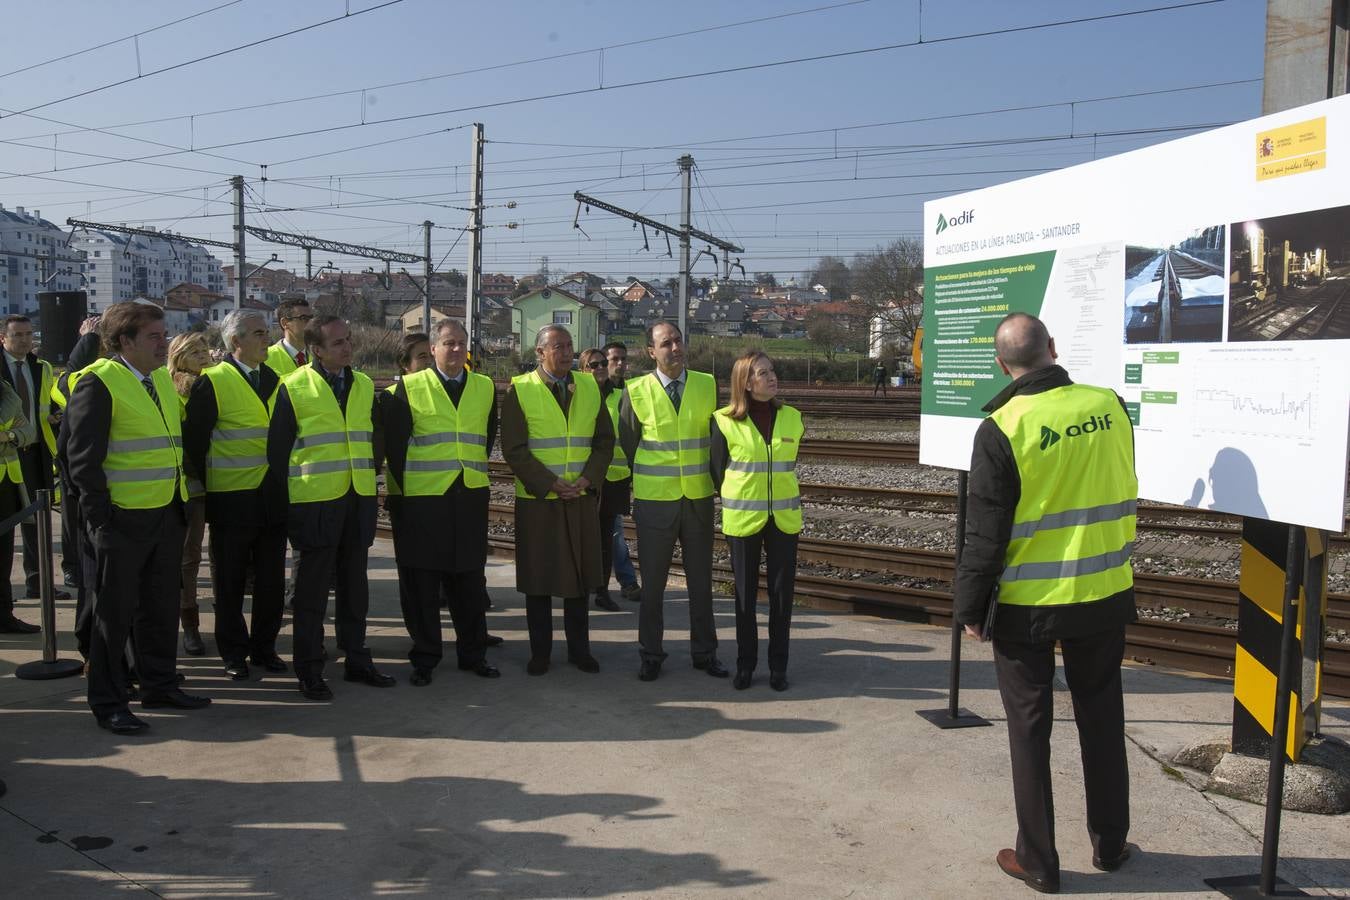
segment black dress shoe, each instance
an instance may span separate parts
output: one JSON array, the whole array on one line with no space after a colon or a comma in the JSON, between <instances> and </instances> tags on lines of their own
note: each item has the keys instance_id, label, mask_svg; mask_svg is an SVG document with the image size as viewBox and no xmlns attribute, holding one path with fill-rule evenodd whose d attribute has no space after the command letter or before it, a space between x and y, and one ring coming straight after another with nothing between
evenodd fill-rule
<instances>
[{"instance_id":1,"label":"black dress shoe","mask_svg":"<svg viewBox=\"0 0 1350 900\"><path fill-rule=\"evenodd\" d=\"M619 611L621 608L611 597L607 592L595 594L595 606L600 609L608 611Z\"/></svg>"},{"instance_id":2,"label":"black dress shoe","mask_svg":"<svg viewBox=\"0 0 1350 900\"><path fill-rule=\"evenodd\" d=\"M540 676L548 672L550 665L550 660L546 658L531 658L527 664L527 673L532 676Z\"/></svg>"},{"instance_id":3,"label":"black dress shoe","mask_svg":"<svg viewBox=\"0 0 1350 900\"><path fill-rule=\"evenodd\" d=\"M694 668L698 670L705 671L708 675L720 678L728 677L731 673L715 656L703 661L695 661Z\"/></svg>"},{"instance_id":4,"label":"black dress shoe","mask_svg":"<svg viewBox=\"0 0 1350 900\"><path fill-rule=\"evenodd\" d=\"M594 674L600 671L599 662L589 655L584 657L568 657L569 662L583 672L590 674Z\"/></svg>"},{"instance_id":5,"label":"black dress shoe","mask_svg":"<svg viewBox=\"0 0 1350 900\"><path fill-rule=\"evenodd\" d=\"M788 686L788 681L785 672L771 672L770 679L770 686L773 690L781 692L787 690Z\"/></svg>"},{"instance_id":6,"label":"black dress shoe","mask_svg":"<svg viewBox=\"0 0 1350 900\"><path fill-rule=\"evenodd\" d=\"M430 684L432 680L432 670L424 668L414 668L412 675L410 677L410 683L415 686L426 686Z\"/></svg>"},{"instance_id":7,"label":"black dress shoe","mask_svg":"<svg viewBox=\"0 0 1350 900\"><path fill-rule=\"evenodd\" d=\"M498 678L501 674L497 667L490 665L485 661L481 661L473 664L459 664L458 669L462 671L469 671L481 677L488 678Z\"/></svg>"},{"instance_id":8,"label":"black dress shoe","mask_svg":"<svg viewBox=\"0 0 1350 900\"><path fill-rule=\"evenodd\" d=\"M654 681L659 677L661 669L661 662L656 660L645 660L641 663L638 677L641 681L648 682Z\"/></svg>"},{"instance_id":9,"label":"black dress shoe","mask_svg":"<svg viewBox=\"0 0 1350 900\"><path fill-rule=\"evenodd\" d=\"M344 681L359 682L373 687L386 688L396 686L396 678L380 672L372 666L360 669L344 669Z\"/></svg>"},{"instance_id":10,"label":"black dress shoe","mask_svg":"<svg viewBox=\"0 0 1350 900\"><path fill-rule=\"evenodd\" d=\"M105 716L97 716L97 722L100 727L115 734L125 735L138 734L149 729L149 724L124 709Z\"/></svg>"},{"instance_id":11,"label":"black dress shoe","mask_svg":"<svg viewBox=\"0 0 1350 900\"><path fill-rule=\"evenodd\" d=\"M225 661L224 672L233 680L240 681L249 679L249 671L248 664L242 660Z\"/></svg>"},{"instance_id":12,"label":"black dress shoe","mask_svg":"<svg viewBox=\"0 0 1350 900\"><path fill-rule=\"evenodd\" d=\"M283 673L289 670L287 663L283 660L273 650L265 653L255 653L250 656L250 662L255 665L261 666L265 671L272 673Z\"/></svg>"},{"instance_id":13,"label":"black dress shoe","mask_svg":"<svg viewBox=\"0 0 1350 900\"><path fill-rule=\"evenodd\" d=\"M498 646L504 643L504 639L499 636L488 634L485 639L485 646L490 647Z\"/></svg>"},{"instance_id":14,"label":"black dress shoe","mask_svg":"<svg viewBox=\"0 0 1350 900\"><path fill-rule=\"evenodd\" d=\"M166 692L152 695L148 694L141 699L142 708L173 708L185 710L193 710L208 707L212 702L210 698L187 694L176 688Z\"/></svg>"},{"instance_id":15,"label":"black dress shoe","mask_svg":"<svg viewBox=\"0 0 1350 900\"><path fill-rule=\"evenodd\" d=\"M39 626L30 624L22 621L12 615L5 617L0 617L0 633L29 634L39 633L41 630Z\"/></svg>"},{"instance_id":16,"label":"black dress shoe","mask_svg":"<svg viewBox=\"0 0 1350 900\"><path fill-rule=\"evenodd\" d=\"M197 627L185 626L183 630L183 650L187 655L197 657L204 656L206 651L204 642Z\"/></svg>"},{"instance_id":17,"label":"black dress shoe","mask_svg":"<svg viewBox=\"0 0 1350 900\"><path fill-rule=\"evenodd\" d=\"M68 591L54 588L53 593L54 600L70 600L72 595ZM40 592L27 592L24 599L36 600L40 599Z\"/></svg>"},{"instance_id":18,"label":"black dress shoe","mask_svg":"<svg viewBox=\"0 0 1350 900\"><path fill-rule=\"evenodd\" d=\"M333 693L321 675L299 677L299 690L305 698L312 701L324 702L333 700Z\"/></svg>"},{"instance_id":19,"label":"black dress shoe","mask_svg":"<svg viewBox=\"0 0 1350 900\"><path fill-rule=\"evenodd\" d=\"M1113 857L1105 858L1100 857L1094 853L1092 861L1094 868L1106 872L1113 872L1119 869L1127 860L1131 858L1133 848L1130 844L1126 844L1118 855Z\"/></svg>"},{"instance_id":20,"label":"black dress shoe","mask_svg":"<svg viewBox=\"0 0 1350 900\"><path fill-rule=\"evenodd\" d=\"M739 667L733 681L733 687L738 690L743 690L747 689L751 686L753 674L753 670Z\"/></svg>"},{"instance_id":21,"label":"black dress shoe","mask_svg":"<svg viewBox=\"0 0 1350 900\"><path fill-rule=\"evenodd\" d=\"M633 602L638 602L641 598L641 587L639 583L634 583L621 588L621 596L626 600Z\"/></svg>"},{"instance_id":22,"label":"black dress shoe","mask_svg":"<svg viewBox=\"0 0 1350 900\"><path fill-rule=\"evenodd\" d=\"M1022 881L1034 890L1044 893L1058 893L1060 888L1058 879L1053 880L1035 875L1023 869L1016 857L1016 850L1005 848L997 854L996 861L1002 871L1008 875Z\"/></svg>"}]
</instances>

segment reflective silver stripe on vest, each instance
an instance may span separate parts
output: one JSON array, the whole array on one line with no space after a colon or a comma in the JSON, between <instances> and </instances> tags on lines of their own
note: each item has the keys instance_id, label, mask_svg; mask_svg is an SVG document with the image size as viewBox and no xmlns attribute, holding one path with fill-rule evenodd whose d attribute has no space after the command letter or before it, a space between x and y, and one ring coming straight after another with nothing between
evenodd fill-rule
<instances>
[{"instance_id":1,"label":"reflective silver stripe on vest","mask_svg":"<svg viewBox=\"0 0 1350 900\"><path fill-rule=\"evenodd\" d=\"M1096 574L1121 566L1128 562L1134 546L1132 540L1118 550L1095 556L1059 562L1033 562L1007 567L1001 577L1002 581L1038 580L1071 578Z\"/></svg>"},{"instance_id":2,"label":"reflective silver stripe on vest","mask_svg":"<svg viewBox=\"0 0 1350 900\"><path fill-rule=\"evenodd\" d=\"M267 437L268 428L263 427L255 428L221 429L212 430L211 439L216 441L255 439L263 439Z\"/></svg>"},{"instance_id":3,"label":"reflective silver stripe on vest","mask_svg":"<svg viewBox=\"0 0 1350 900\"><path fill-rule=\"evenodd\" d=\"M405 466L405 472L432 472L459 471L463 468L459 460L451 459L447 460L407 460Z\"/></svg>"},{"instance_id":4,"label":"reflective silver stripe on vest","mask_svg":"<svg viewBox=\"0 0 1350 900\"><path fill-rule=\"evenodd\" d=\"M345 444L347 439L346 432L324 432L298 437L293 448L297 451L327 444Z\"/></svg>"},{"instance_id":5,"label":"reflective silver stripe on vest","mask_svg":"<svg viewBox=\"0 0 1350 900\"><path fill-rule=\"evenodd\" d=\"M317 474L344 471L351 467L357 468L370 467L357 465L359 461L350 461L346 458L336 460L326 460L307 463L300 465L294 465L289 468L289 477L300 477Z\"/></svg>"},{"instance_id":6,"label":"reflective silver stripe on vest","mask_svg":"<svg viewBox=\"0 0 1350 900\"><path fill-rule=\"evenodd\" d=\"M768 512L770 507L769 500L727 498L722 498L722 507L724 510L743 511L761 511Z\"/></svg>"},{"instance_id":7,"label":"reflective silver stripe on vest","mask_svg":"<svg viewBox=\"0 0 1350 900\"><path fill-rule=\"evenodd\" d=\"M357 470L374 469L374 463L372 459L368 458L358 458L349 461L352 468Z\"/></svg>"},{"instance_id":8,"label":"reflective silver stripe on vest","mask_svg":"<svg viewBox=\"0 0 1350 900\"><path fill-rule=\"evenodd\" d=\"M796 465L796 459L788 461L782 461L776 460L771 463L771 472L791 472L795 471Z\"/></svg>"},{"instance_id":9,"label":"reflective silver stripe on vest","mask_svg":"<svg viewBox=\"0 0 1350 900\"><path fill-rule=\"evenodd\" d=\"M164 468L125 470L105 470L106 481L110 483L119 483L175 479L178 469L171 467Z\"/></svg>"},{"instance_id":10,"label":"reflective silver stripe on vest","mask_svg":"<svg viewBox=\"0 0 1350 900\"><path fill-rule=\"evenodd\" d=\"M471 460L463 460L462 464L464 468L470 469L487 474L489 471L489 465L487 461Z\"/></svg>"},{"instance_id":11,"label":"reflective silver stripe on vest","mask_svg":"<svg viewBox=\"0 0 1350 900\"><path fill-rule=\"evenodd\" d=\"M453 442L481 446L486 446L486 437L480 434L463 432L438 432L410 437L409 446L429 446L446 442Z\"/></svg>"},{"instance_id":12,"label":"reflective silver stripe on vest","mask_svg":"<svg viewBox=\"0 0 1350 900\"><path fill-rule=\"evenodd\" d=\"M729 460L726 466L727 471L750 473L763 473L769 471L769 466L767 462L749 462L737 460Z\"/></svg>"},{"instance_id":13,"label":"reflective silver stripe on vest","mask_svg":"<svg viewBox=\"0 0 1350 900\"><path fill-rule=\"evenodd\" d=\"M640 449L656 452L678 452L680 448L680 441L662 441L650 440L644 437L640 443Z\"/></svg>"},{"instance_id":14,"label":"reflective silver stripe on vest","mask_svg":"<svg viewBox=\"0 0 1350 900\"><path fill-rule=\"evenodd\" d=\"M568 437L543 438L530 437L528 440L529 447L532 451L537 450L567 448L569 445L569 441Z\"/></svg>"},{"instance_id":15,"label":"reflective silver stripe on vest","mask_svg":"<svg viewBox=\"0 0 1350 900\"><path fill-rule=\"evenodd\" d=\"M1134 498L1119 502L1092 507L1070 510L1045 516L1040 519L1014 524L1009 539L1029 538L1039 530L1086 526L1102 522L1113 521L1136 514L1137 502Z\"/></svg>"},{"instance_id":16,"label":"reflective silver stripe on vest","mask_svg":"<svg viewBox=\"0 0 1350 900\"><path fill-rule=\"evenodd\" d=\"M679 477L682 473L680 466L653 465L640 463L635 463L632 468L633 474L660 477Z\"/></svg>"},{"instance_id":17,"label":"reflective silver stripe on vest","mask_svg":"<svg viewBox=\"0 0 1350 900\"><path fill-rule=\"evenodd\" d=\"M267 465L267 460L265 456L231 457L223 457L209 456L207 460L207 468L212 469L241 469Z\"/></svg>"},{"instance_id":18,"label":"reflective silver stripe on vest","mask_svg":"<svg viewBox=\"0 0 1350 900\"><path fill-rule=\"evenodd\" d=\"M171 437L154 437L109 441L108 446L108 453L150 451L164 449L171 449L177 447L177 442Z\"/></svg>"},{"instance_id":19,"label":"reflective silver stripe on vest","mask_svg":"<svg viewBox=\"0 0 1350 900\"><path fill-rule=\"evenodd\" d=\"M346 433L352 442L371 442L373 439L373 432L369 431L350 431Z\"/></svg>"},{"instance_id":20,"label":"reflective silver stripe on vest","mask_svg":"<svg viewBox=\"0 0 1350 900\"><path fill-rule=\"evenodd\" d=\"M801 502L800 497L793 497L784 499L775 498L771 500L771 511L796 510L801 508Z\"/></svg>"},{"instance_id":21,"label":"reflective silver stripe on vest","mask_svg":"<svg viewBox=\"0 0 1350 900\"><path fill-rule=\"evenodd\" d=\"M698 438L680 439L679 444L679 450L702 449L710 448L711 439L707 436Z\"/></svg>"}]
</instances>

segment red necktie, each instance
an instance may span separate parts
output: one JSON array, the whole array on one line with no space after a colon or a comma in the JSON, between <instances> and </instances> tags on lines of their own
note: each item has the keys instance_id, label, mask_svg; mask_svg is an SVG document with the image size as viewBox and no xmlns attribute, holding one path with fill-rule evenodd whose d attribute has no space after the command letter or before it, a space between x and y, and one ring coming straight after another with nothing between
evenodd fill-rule
<instances>
[{"instance_id":1,"label":"red necktie","mask_svg":"<svg viewBox=\"0 0 1350 900\"><path fill-rule=\"evenodd\" d=\"M296 367L305 365L307 361L306 353L302 350L297 352L295 359Z\"/></svg>"}]
</instances>

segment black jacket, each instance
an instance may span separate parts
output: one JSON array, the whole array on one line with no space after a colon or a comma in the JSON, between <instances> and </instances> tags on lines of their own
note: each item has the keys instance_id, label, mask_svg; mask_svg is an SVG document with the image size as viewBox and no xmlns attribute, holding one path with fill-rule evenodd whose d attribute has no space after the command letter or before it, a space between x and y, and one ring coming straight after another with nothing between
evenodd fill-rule
<instances>
[{"instance_id":1,"label":"black jacket","mask_svg":"<svg viewBox=\"0 0 1350 900\"><path fill-rule=\"evenodd\" d=\"M285 506L277 469L269 467L262 483L256 490L216 491L206 493L206 520L214 526L257 526L279 524L285 522ZM206 461L212 433L220 413L212 380L204 376L196 379L189 395L183 427L184 464L187 473L205 483ZM256 392L264 404L278 385L279 377L263 363L259 368L260 383ZM232 356L227 361L242 370Z\"/></svg>"},{"instance_id":2,"label":"black jacket","mask_svg":"<svg viewBox=\"0 0 1350 900\"><path fill-rule=\"evenodd\" d=\"M393 525L396 560L400 566L444 572L482 571L488 552L488 518L491 487L469 488L460 476L443 495L411 497L387 494L386 505ZM414 428L413 416L407 401L406 389L401 380L393 392L381 391L377 396L384 433L388 475L400 485L404 483L408 443ZM490 455L496 438L498 413L495 393L486 424L486 453ZM453 403L458 406L459 385L445 385Z\"/></svg>"},{"instance_id":3,"label":"black jacket","mask_svg":"<svg viewBox=\"0 0 1350 900\"><path fill-rule=\"evenodd\" d=\"M1009 440L991 419L986 419L978 428L974 442L968 488L965 545L961 553L953 594L958 624L982 625L988 600L1003 571L1015 510L1021 494L1020 475ZM1125 625L1136 618L1133 588L1096 601L1043 607L1001 604L992 630L995 638L1026 642L1078 637ZM1021 376L985 405L984 412L993 413L1015 396L1034 395L1073 383L1063 368L1056 365Z\"/></svg>"},{"instance_id":4,"label":"black jacket","mask_svg":"<svg viewBox=\"0 0 1350 900\"><path fill-rule=\"evenodd\" d=\"M29 353L24 361L29 373L29 378L33 387L32 416L25 410L25 416L34 424L35 442L21 449L20 454L24 480L30 494L37 489L53 487L52 468L53 460L42 433L42 424L39 420L52 405L49 397L40 397L43 371L41 363L35 354ZM15 388L13 373L6 358L0 366L0 378Z\"/></svg>"}]
</instances>

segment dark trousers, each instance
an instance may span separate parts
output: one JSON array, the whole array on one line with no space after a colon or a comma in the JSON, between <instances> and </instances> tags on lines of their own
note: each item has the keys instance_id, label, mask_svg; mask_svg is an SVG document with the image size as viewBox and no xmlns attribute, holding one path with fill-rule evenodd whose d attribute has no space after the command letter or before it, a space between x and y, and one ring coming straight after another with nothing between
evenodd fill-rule
<instances>
[{"instance_id":1,"label":"dark trousers","mask_svg":"<svg viewBox=\"0 0 1350 900\"><path fill-rule=\"evenodd\" d=\"M532 659L550 659L553 640L552 597L543 595L526 595L526 613ZM587 597L564 598L564 628L569 659L583 659L590 656L588 613Z\"/></svg>"},{"instance_id":2,"label":"dark trousers","mask_svg":"<svg viewBox=\"0 0 1350 900\"><path fill-rule=\"evenodd\" d=\"M13 529L0 533L0 580L0 613L0 618L7 617L13 615L14 604L13 589L11 582L15 540Z\"/></svg>"},{"instance_id":3,"label":"dark trousers","mask_svg":"<svg viewBox=\"0 0 1350 900\"><path fill-rule=\"evenodd\" d=\"M612 513L606 514L602 504L599 519L601 542L602 586L598 593L602 595L608 595L608 588L612 574L614 551L614 537L616 529L616 524L623 521Z\"/></svg>"},{"instance_id":4,"label":"dark trousers","mask_svg":"<svg viewBox=\"0 0 1350 900\"><path fill-rule=\"evenodd\" d=\"M22 562L25 579L25 595L30 598L37 598L40 592L37 529L35 516L21 523L20 528L22 540ZM29 486L28 491L30 501L35 497L36 488L44 485L39 468L40 461L38 451L35 445L18 451L25 484ZM12 534L10 552L13 552Z\"/></svg>"},{"instance_id":5,"label":"dark trousers","mask_svg":"<svg viewBox=\"0 0 1350 900\"><path fill-rule=\"evenodd\" d=\"M675 501L635 501L634 518L637 526L642 587L639 621L640 656L645 660L663 661L667 655L663 649L664 618L663 613L664 595L676 540L680 543L689 599L690 638L691 654L695 663L703 663L715 656L717 638L712 603L711 563L713 539L713 500L709 497L695 500L685 498Z\"/></svg>"},{"instance_id":6,"label":"dark trousers","mask_svg":"<svg viewBox=\"0 0 1350 900\"><path fill-rule=\"evenodd\" d=\"M146 541L110 525L94 538L98 588L93 604L88 667L88 703L96 715L104 716L128 707L125 654L128 636L133 637L137 673L144 697L176 690L176 650L178 631L179 569L184 527L175 511L168 511L156 541Z\"/></svg>"},{"instance_id":7,"label":"dark trousers","mask_svg":"<svg viewBox=\"0 0 1350 900\"><path fill-rule=\"evenodd\" d=\"M1123 849L1129 826L1129 793L1120 669L1124 650L1123 626L1080 638L1060 640L1066 680L1071 694L1081 753L1089 833L1094 851L1102 858L1116 857ZM993 648L997 676L1007 718L1018 830L1016 849L1018 862L1030 873L1057 881L1061 871L1055 841L1050 761L1050 740L1053 721L1053 678L1056 664L1053 641L1025 643L994 639Z\"/></svg>"},{"instance_id":8,"label":"dark trousers","mask_svg":"<svg viewBox=\"0 0 1350 900\"><path fill-rule=\"evenodd\" d=\"M281 627L284 603L286 530L284 524L260 526L222 524L214 524L210 530L210 546L215 603L215 639L222 659L228 662L244 661L247 656L269 655L275 652L275 642ZM251 570L253 574L252 629L246 624L243 609L247 578Z\"/></svg>"},{"instance_id":9,"label":"dark trousers","mask_svg":"<svg viewBox=\"0 0 1350 900\"><path fill-rule=\"evenodd\" d=\"M333 505L333 514L343 516L338 542L331 545L296 549L293 621L293 659L295 671L298 677L317 676L323 672L323 629L330 584L334 587L337 646L346 654L346 666L350 669L363 669L372 666L371 654L365 644L366 624L369 602L369 589L367 572L368 546L361 536L356 494L349 492L343 503Z\"/></svg>"},{"instance_id":10,"label":"dark trousers","mask_svg":"<svg viewBox=\"0 0 1350 900\"><path fill-rule=\"evenodd\" d=\"M401 607L405 625L413 642L408 657L414 668L433 669L440 664L443 654L441 615L442 597L448 599L456 641L457 665L467 667L475 666L485 659L486 631L484 603L485 576L482 570L462 572L448 572L400 566L399 570Z\"/></svg>"},{"instance_id":11,"label":"dark trousers","mask_svg":"<svg viewBox=\"0 0 1350 900\"><path fill-rule=\"evenodd\" d=\"M80 532L78 526L77 502L67 499L71 496L67 487L63 486L60 510L61 526L61 568L66 586L72 588L78 588L82 582L82 569L79 546L80 542Z\"/></svg>"},{"instance_id":12,"label":"dark trousers","mask_svg":"<svg viewBox=\"0 0 1350 900\"><path fill-rule=\"evenodd\" d=\"M769 638L768 659L770 672L785 672L788 660L789 634L794 591L798 535L780 532L771 517L764 529L753 535L742 537L725 536L734 575L736 602L737 668L754 671L758 657L758 626L756 610L759 582L759 566L762 550L765 559L769 606Z\"/></svg>"},{"instance_id":13,"label":"dark trousers","mask_svg":"<svg viewBox=\"0 0 1350 900\"><path fill-rule=\"evenodd\" d=\"M63 475L62 484L63 499L61 508L63 555L63 565L73 565L77 574L75 620L74 632L80 655L86 660L90 657L95 590L97 579L97 563L95 549L85 529L78 499ZM73 536L67 537L67 529L73 532Z\"/></svg>"}]
</instances>

